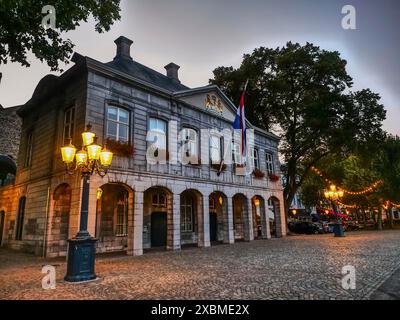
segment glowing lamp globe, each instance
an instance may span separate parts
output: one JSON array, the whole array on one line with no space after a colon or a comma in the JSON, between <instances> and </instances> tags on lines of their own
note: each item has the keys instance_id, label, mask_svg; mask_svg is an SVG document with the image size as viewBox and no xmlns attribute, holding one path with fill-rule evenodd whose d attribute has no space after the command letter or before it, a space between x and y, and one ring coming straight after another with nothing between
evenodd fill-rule
<instances>
[{"instance_id":1,"label":"glowing lamp globe","mask_svg":"<svg viewBox=\"0 0 400 320\"><path fill-rule=\"evenodd\" d=\"M100 154L100 161L101 165L106 166L106 167L110 166L112 161L113 155L113 153L106 148L107 147L104 147Z\"/></svg>"},{"instance_id":2,"label":"glowing lamp globe","mask_svg":"<svg viewBox=\"0 0 400 320\"><path fill-rule=\"evenodd\" d=\"M91 125L89 124L88 123L86 131L82 133L82 138L84 146L87 146L93 143L94 141L95 134L89 130L91 130Z\"/></svg>"},{"instance_id":3,"label":"glowing lamp globe","mask_svg":"<svg viewBox=\"0 0 400 320\"><path fill-rule=\"evenodd\" d=\"M89 160L99 160L102 147L100 146L95 143L87 146L87 151Z\"/></svg>"},{"instance_id":4,"label":"glowing lamp globe","mask_svg":"<svg viewBox=\"0 0 400 320\"><path fill-rule=\"evenodd\" d=\"M79 168L79 166L83 166L87 164L87 162L88 156L86 151L84 150L80 150L80 151L76 153L76 164Z\"/></svg>"},{"instance_id":5,"label":"glowing lamp globe","mask_svg":"<svg viewBox=\"0 0 400 320\"><path fill-rule=\"evenodd\" d=\"M70 141L69 145L65 146L61 148L62 159L64 163L68 164L73 162L75 156L76 150L76 149L72 144Z\"/></svg>"}]
</instances>

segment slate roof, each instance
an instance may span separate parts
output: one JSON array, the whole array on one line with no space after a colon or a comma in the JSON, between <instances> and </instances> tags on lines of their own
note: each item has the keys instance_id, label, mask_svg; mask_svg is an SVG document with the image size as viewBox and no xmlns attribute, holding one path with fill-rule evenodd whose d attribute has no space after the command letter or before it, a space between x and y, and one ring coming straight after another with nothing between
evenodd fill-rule
<instances>
[{"instance_id":1,"label":"slate roof","mask_svg":"<svg viewBox=\"0 0 400 320\"><path fill-rule=\"evenodd\" d=\"M114 60L104 64L115 69L119 71L123 72L147 82L172 92L190 89L182 84L177 82L170 78L156 71L133 60L126 59L122 58L115 58Z\"/></svg>"}]
</instances>

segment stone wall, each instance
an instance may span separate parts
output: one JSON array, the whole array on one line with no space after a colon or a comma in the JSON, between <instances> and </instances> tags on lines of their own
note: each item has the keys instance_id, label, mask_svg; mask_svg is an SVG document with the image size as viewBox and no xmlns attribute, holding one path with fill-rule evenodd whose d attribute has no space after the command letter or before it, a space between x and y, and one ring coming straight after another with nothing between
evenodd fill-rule
<instances>
[{"instance_id":1,"label":"stone wall","mask_svg":"<svg viewBox=\"0 0 400 320\"><path fill-rule=\"evenodd\" d=\"M19 106L16 107L4 108L0 106L0 154L7 155L11 156L16 162L19 147L21 130L22 120L17 114Z\"/></svg>"}]
</instances>

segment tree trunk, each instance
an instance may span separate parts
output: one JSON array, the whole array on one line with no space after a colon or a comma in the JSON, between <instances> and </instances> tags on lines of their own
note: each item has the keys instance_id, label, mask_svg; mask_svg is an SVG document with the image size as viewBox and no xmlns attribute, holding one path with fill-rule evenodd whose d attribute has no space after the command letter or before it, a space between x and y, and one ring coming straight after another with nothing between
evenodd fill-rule
<instances>
[{"instance_id":1,"label":"tree trunk","mask_svg":"<svg viewBox=\"0 0 400 320\"><path fill-rule=\"evenodd\" d=\"M382 224L382 208L379 208L377 216L377 228L378 230L382 230L383 229Z\"/></svg>"},{"instance_id":2,"label":"tree trunk","mask_svg":"<svg viewBox=\"0 0 400 320\"><path fill-rule=\"evenodd\" d=\"M367 216L364 208L362 211L363 212L364 228L368 227L367 226Z\"/></svg>"},{"instance_id":3,"label":"tree trunk","mask_svg":"<svg viewBox=\"0 0 400 320\"><path fill-rule=\"evenodd\" d=\"M389 228L392 229L393 229L393 207L389 205L387 212L388 212L389 218Z\"/></svg>"}]
</instances>

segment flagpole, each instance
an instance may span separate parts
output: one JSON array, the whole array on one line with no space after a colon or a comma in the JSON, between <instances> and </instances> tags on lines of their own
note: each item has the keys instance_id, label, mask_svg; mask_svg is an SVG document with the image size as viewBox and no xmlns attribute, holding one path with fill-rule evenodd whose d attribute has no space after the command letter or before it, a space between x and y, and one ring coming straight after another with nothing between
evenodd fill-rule
<instances>
[{"instance_id":1,"label":"flagpole","mask_svg":"<svg viewBox=\"0 0 400 320\"><path fill-rule=\"evenodd\" d=\"M217 173L217 176L220 176L222 169L222 168L224 164L224 157L222 157L222 158L219 169ZM246 94L245 93L248 85L249 80L248 78L245 83L244 90L243 88L242 95ZM225 152L224 155L225 157Z\"/></svg>"}]
</instances>

